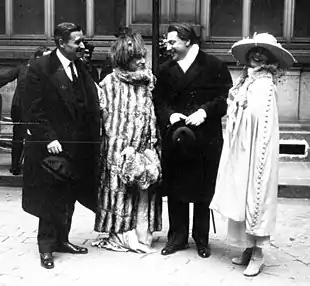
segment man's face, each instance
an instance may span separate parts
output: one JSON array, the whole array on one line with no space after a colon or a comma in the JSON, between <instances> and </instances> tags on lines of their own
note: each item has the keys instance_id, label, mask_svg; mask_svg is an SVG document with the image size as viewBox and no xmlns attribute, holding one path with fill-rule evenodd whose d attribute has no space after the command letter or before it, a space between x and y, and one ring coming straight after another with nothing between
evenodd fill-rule
<instances>
[{"instance_id":1,"label":"man's face","mask_svg":"<svg viewBox=\"0 0 310 286\"><path fill-rule=\"evenodd\" d=\"M69 38L67 42L65 42L62 40L60 40L60 49L66 58L67 58L71 61L73 61L79 58L82 58L85 47L83 40L84 40L82 31L75 31L71 33L70 32Z\"/></svg>"},{"instance_id":2,"label":"man's face","mask_svg":"<svg viewBox=\"0 0 310 286\"><path fill-rule=\"evenodd\" d=\"M190 47L190 41L185 41L181 39L178 37L178 33L176 31L168 32L166 44L167 50L170 54L173 60L178 61L184 59L188 52Z\"/></svg>"}]
</instances>

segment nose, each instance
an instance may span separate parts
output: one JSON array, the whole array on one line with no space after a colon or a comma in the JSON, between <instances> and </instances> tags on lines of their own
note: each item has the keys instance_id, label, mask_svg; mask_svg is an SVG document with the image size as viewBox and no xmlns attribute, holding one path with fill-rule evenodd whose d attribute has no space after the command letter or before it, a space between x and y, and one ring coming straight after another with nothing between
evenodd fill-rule
<instances>
[{"instance_id":1,"label":"nose","mask_svg":"<svg viewBox=\"0 0 310 286\"><path fill-rule=\"evenodd\" d=\"M172 49L172 45L169 43L167 43L166 47L167 51L170 51Z\"/></svg>"},{"instance_id":2,"label":"nose","mask_svg":"<svg viewBox=\"0 0 310 286\"><path fill-rule=\"evenodd\" d=\"M79 45L80 48L85 49L85 45L83 41L81 41Z\"/></svg>"},{"instance_id":3,"label":"nose","mask_svg":"<svg viewBox=\"0 0 310 286\"><path fill-rule=\"evenodd\" d=\"M142 57L140 60L140 64L145 64L146 60L145 57Z\"/></svg>"}]
</instances>

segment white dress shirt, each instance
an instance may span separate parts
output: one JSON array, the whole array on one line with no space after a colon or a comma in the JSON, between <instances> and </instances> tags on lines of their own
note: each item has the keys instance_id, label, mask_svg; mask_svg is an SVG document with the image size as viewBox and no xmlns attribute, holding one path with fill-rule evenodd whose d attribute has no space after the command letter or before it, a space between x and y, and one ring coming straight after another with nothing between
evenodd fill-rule
<instances>
[{"instance_id":1,"label":"white dress shirt","mask_svg":"<svg viewBox=\"0 0 310 286\"><path fill-rule=\"evenodd\" d=\"M70 66L71 61L68 59L57 49L56 51L56 55L57 55L66 73L70 80L73 81L73 80L70 67L69 64ZM71 62L73 63L73 67L76 77L78 77L77 69L74 63L75 62Z\"/></svg>"}]
</instances>

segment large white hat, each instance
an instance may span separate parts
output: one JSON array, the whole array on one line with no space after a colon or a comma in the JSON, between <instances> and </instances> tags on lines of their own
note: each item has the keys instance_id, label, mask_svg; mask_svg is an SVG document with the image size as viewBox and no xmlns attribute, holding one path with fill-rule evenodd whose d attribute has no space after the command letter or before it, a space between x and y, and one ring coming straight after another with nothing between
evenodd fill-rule
<instances>
[{"instance_id":1,"label":"large white hat","mask_svg":"<svg viewBox=\"0 0 310 286\"><path fill-rule=\"evenodd\" d=\"M243 39L233 44L231 51L232 54L239 63L245 65L248 63L248 59L246 57L250 49L257 47L262 47L268 50L277 60L279 64L280 68L288 68L297 62L291 53L282 47L280 43L278 43L275 37L270 34L266 33L255 33L252 39L250 38Z\"/></svg>"}]
</instances>

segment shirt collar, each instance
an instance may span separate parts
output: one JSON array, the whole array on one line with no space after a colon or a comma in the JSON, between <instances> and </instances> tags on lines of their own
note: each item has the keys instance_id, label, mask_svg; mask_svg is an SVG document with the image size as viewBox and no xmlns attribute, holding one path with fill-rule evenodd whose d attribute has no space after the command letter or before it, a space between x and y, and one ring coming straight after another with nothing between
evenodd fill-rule
<instances>
[{"instance_id":1,"label":"shirt collar","mask_svg":"<svg viewBox=\"0 0 310 286\"><path fill-rule=\"evenodd\" d=\"M181 60L177 62L183 70L185 72L191 65L194 61L198 54L199 50L199 46L197 44L193 44L190 48L188 52L184 58L184 59Z\"/></svg>"},{"instance_id":2,"label":"shirt collar","mask_svg":"<svg viewBox=\"0 0 310 286\"><path fill-rule=\"evenodd\" d=\"M68 65L72 62L64 56L59 50L58 48L56 51L56 55L57 55L60 61L64 68L66 68L70 66Z\"/></svg>"}]
</instances>

